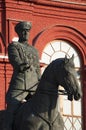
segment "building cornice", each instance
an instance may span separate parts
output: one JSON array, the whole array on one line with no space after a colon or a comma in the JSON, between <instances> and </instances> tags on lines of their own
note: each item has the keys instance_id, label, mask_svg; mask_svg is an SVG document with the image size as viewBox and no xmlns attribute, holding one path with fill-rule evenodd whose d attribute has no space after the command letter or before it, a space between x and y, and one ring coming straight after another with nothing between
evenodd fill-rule
<instances>
[{"instance_id":1,"label":"building cornice","mask_svg":"<svg viewBox=\"0 0 86 130\"><path fill-rule=\"evenodd\" d=\"M51 0L53 1L47 0L32 0L35 4L39 4L48 6L57 7L69 9L82 10L86 10L86 2L76 2L61 0L63 1L57 0Z\"/></svg>"},{"instance_id":2,"label":"building cornice","mask_svg":"<svg viewBox=\"0 0 86 130\"><path fill-rule=\"evenodd\" d=\"M5 3L6 5L11 4L15 5L15 4L19 5L17 4L21 5L22 4L26 6L28 4L32 5L33 4L42 5L46 6L57 7L69 9L81 10L85 10L86 12L86 1L84 0L78 1L80 0L75 1L69 0L5 0ZM4 1L3 2L4 4Z\"/></svg>"}]
</instances>

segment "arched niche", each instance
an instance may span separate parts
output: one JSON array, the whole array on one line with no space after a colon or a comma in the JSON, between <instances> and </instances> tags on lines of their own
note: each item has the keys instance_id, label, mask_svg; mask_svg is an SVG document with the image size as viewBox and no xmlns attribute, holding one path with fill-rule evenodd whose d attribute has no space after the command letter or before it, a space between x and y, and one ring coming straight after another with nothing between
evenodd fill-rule
<instances>
[{"instance_id":1,"label":"arched niche","mask_svg":"<svg viewBox=\"0 0 86 130\"><path fill-rule=\"evenodd\" d=\"M51 26L45 29L41 32L40 33L35 39L36 39L34 44L37 49L39 50L40 56L41 56L43 50L47 43L51 42L49 41L57 40L61 39L69 41L72 45L76 47L77 51L78 50L81 57L82 60L83 58L83 64L86 64L86 50L85 52L86 48L86 45L85 36L78 30L72 27L61 25L55 25Z\"/></svg>"}]
</instances>

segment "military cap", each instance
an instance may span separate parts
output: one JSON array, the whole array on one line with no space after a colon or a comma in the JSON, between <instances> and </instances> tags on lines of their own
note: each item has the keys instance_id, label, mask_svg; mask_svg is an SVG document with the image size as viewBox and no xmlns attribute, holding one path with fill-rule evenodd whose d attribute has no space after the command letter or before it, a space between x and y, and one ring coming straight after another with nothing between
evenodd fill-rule
<instances>
[{"instance_id":1,"label":"military cap","mask_svg":"<svg viewBox=\"0 0 86 130\"><path fill-rule=\"evenodd\" d=\"M25 30L24 29L30 30L32 26L31 23L32 22L22 21L24 22L20 22L15 26L15 30L17 33L21 30Z\"/></svg>"}]
</instances>

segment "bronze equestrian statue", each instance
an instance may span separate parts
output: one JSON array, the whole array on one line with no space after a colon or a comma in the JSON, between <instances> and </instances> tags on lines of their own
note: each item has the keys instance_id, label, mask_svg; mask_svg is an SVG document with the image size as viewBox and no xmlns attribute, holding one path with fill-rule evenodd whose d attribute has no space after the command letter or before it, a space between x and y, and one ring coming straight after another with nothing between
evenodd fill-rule
<instances>
[{"instance_id":1,"label":"bronze equestrian statue","mask_svg":"<svg viewBox=\"0 0 86 130\"><path fill-rule=\"evenodd\" d=\"M78 100L81 98L82 94L81 90L76 77L76 73L74 65L74 56L72 56L72 57L68 59L67 57L57 59L51 62L45 70L41 78L35 93L32 97L17 110L15 115L13 127L13 130L64 130L64 125L63 120L58 110L58 106L59 86L60 84L64 89L64 94L67 94L68 98L68 100L72 101L73 99Z\"/></svg>"},{"instance_id":2,"label":"bronze equestrian statue","mask_svg":"<svg viewBox=\"0 0 86 130\"><path fill-rule=\"evenodd\" d=\"M24 22L20 22L15 26L15 30L18 35L19 39L18 42L12 42L8 47L8 54L9 60L11 64L13 67L13 73L9 87L8 91L6 95L6 99L7 107L5 117L4 126L3 130L12 130L12 125L14 117L14 115L16 111L21 105L22 102L26 101L26 98L29 93L27 90L34 86L36 87L38 82L39 82L40 76L40 68L38 52L34 47L29 44L28 43L28 39L30 31L32 26L30 22L22 21Z\"/></svg>"}]
</instances>

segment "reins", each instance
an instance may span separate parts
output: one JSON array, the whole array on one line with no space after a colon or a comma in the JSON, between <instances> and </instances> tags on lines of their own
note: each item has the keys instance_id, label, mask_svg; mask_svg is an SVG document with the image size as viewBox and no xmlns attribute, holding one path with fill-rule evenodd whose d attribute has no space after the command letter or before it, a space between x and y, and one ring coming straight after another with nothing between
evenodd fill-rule
<instances>
[{"instance_id":1,"label":"reins","mask_svg":"<svg viewBox=\"0 0 86 130\"><path fill-rule=\"evenodd\" d=\"M66 91L64 90L57 90L57 92L52 90L53 89L49 90L51 89L47 89L46 91L41 89L39 92L42 94L55 95L68 95ZM34 92L35 92L35 91L34 90Z\"/></svg>"},{"instance_id":2,"label":"reins","mask_svg":"<svg viewBox=\"0 0 86 130\"><path fill-rule=\"evenodd\" d=\"M59 87L55 87L58 85L52 83L52 82L49 81L45 79L42 79L43 83L42 84L46 81L46 85L49 85L49 89L47 88L44 89L42 85L42 87L38 87L37 92L39 92L41 94L56 95L68 95L68 94L65 90L61 90L57 88ZM40 80L40 82L41 82L41 81ZM44 83L44 85L45 85L45 84ZM41 85L40 84L40 86L41 86ZM54 88L55 88L55 89L54 90ZM35 92L35 91L34 90L34 92Z\"/></svg>"},{"instance_id":3,"label":"reins","mask_svg":"<svg viewBox=\"0 0 86 130\"><path fill-rule=\"evenodd\" d=\"M16 95L18 96L22 94L22 93L27 92L31 93L31 92L35 93L35 90L30 90L32 89L37 85L40 83L38 82L36 83L28 89L17 89L19 88L13 90L17 90L22 91L18 94Z\"/></svg>"},{"instance_id":4,"label":"reins","mask_svg":"<svg viewBox=\"0 0 86 130\"><path fill-rule=\"evenodd\" d=\"M58 95L56 94L61 95L68 95L66 91L64 90L60 90L60 89L56 91L51 89L45 89L47 90L40 89L39 93L40 92L42 94L54 95ZM14 89L17 90L22 91L19 95L23 93L24 92L35 93L37 91L35 90L30 90L32 89L40 83L38 82L36 83L28 89ZM18 96L18 95L17 94L17 96Z\"/></svg>"}]
</instances>

